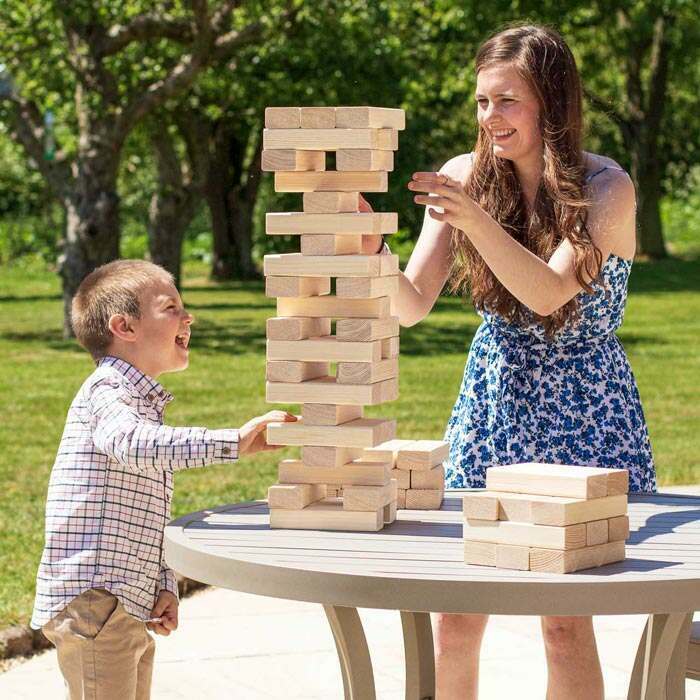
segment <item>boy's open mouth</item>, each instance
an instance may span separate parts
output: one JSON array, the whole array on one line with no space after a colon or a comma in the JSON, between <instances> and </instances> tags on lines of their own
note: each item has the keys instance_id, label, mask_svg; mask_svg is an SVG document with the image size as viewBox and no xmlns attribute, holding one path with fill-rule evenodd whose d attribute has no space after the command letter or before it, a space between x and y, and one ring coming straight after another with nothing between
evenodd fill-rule
<instances>
[{"instance_id":1,"label":"boy's open mouth","mask_svg":"<svg viewBox=\"0 0 700 700\"><path fill-rule=\"evenodd\" d=\"M189 343L190 335L189 333L185 333L176 336L175 343L184 348L187 349Z\"/></svg>"}]
</instances>

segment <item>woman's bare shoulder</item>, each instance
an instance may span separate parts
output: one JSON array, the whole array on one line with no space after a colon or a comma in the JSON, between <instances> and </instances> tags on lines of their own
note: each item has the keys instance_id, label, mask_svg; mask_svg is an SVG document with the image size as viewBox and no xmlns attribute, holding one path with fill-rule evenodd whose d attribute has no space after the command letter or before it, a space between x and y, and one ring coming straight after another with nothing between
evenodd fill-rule
<instances>
[{"instance_id":1,"label":"woman's bare shoulder","mask_svg":"<svg viewBox=\"0 0 700 700\"><path fill-rule=\"evenodd\" d=\"M449 160L440 168L439 172L446 175L454 180L458 181L465 184L468 177L471 172L472 167L473 157L471 153L465 153L454 157Z\"/></svg>"},{"instance_id":2,"label":"woman's bare shoulder","mask_svg":"<svg viewBox=\"0 0 700 700\"><path fill-rule=\"evenodd\" d=\"M584 162L586 169L587 178L603 170L607 173L609 169L614 172L620 172L627 175L623 168L612 158L599 154L584 152Z\"/></svg>"}]
</instances>

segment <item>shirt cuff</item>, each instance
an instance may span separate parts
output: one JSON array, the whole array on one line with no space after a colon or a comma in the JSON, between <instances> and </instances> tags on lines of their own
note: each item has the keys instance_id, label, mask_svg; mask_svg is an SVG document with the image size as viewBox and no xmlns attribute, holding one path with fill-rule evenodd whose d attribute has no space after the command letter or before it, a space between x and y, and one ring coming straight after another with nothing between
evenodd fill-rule
<instances>
[{"instance_id":1,"label":"shirt cuff","mask_svg":"<svg viewBox=\"0 0 700 700\"><path fill-rule=\"evenodd\" d=\"M216 463L223 463L237 460L239 455L239 433L238 429L216 429L209 431L214 447L214 458Z\"/></svg>"},{"instance_id":2,"label":"shirt cuff","mask_svg":"<svg viewBox=\"0 0 700 700\"><path fill-rule=\"evenodd\" d=\"M178 588L175 574L173 570L165 566L161 567L160 580L160 591L165 590L170 592L178 598Z\"/></svg>"}]
</instances>

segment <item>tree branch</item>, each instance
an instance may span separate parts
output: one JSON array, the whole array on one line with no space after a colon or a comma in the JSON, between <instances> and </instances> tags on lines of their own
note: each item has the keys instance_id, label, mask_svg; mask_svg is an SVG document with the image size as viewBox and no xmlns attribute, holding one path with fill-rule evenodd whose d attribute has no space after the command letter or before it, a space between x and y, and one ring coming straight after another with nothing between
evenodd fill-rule
<instances>
[{"instance_id":1,"label":"tree branch","mask_svg":"<svg viewBox=\"0 0 700 700\"><path fill-rule=\"evenodd\" d=\"M108 29L95 48L95 55L102 57L114 55L135 41L145 41L157 39L169 39L181 44L190 44L194 38L194 33L190 22L183 20L168 20L152 15L141 15L133 18L127 25L114 25Z\"/></svg>"}]
</instances>

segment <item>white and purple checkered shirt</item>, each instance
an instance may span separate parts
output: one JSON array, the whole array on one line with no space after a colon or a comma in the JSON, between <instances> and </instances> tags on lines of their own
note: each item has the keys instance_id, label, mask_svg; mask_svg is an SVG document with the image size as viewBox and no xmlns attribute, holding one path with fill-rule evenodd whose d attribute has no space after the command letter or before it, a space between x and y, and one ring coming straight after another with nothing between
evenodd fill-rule
<instances>
[{"instance_id":1,"label":"white and purple checkered shirt","mask_svg":"<svg viewBox=\"0 0 700 700\"><path fill-rule=\"evenodd\" d=\"M46 510L45 545L37 576L37 590L31 625L37 630L59 613L73 599L90 588L105 588L117 597L132 616L148 620L158 592L165 589L177 595L175 575L164 563L162 548L164 527L169 520L174 471L238 459L238 431L234 429L211 430L197 427L174 428L163 425L163 410L172 397L161 385L124 360L105 356L79 390L69 409L66 424L50 479Z\"/></svg>"}]
</instances>

